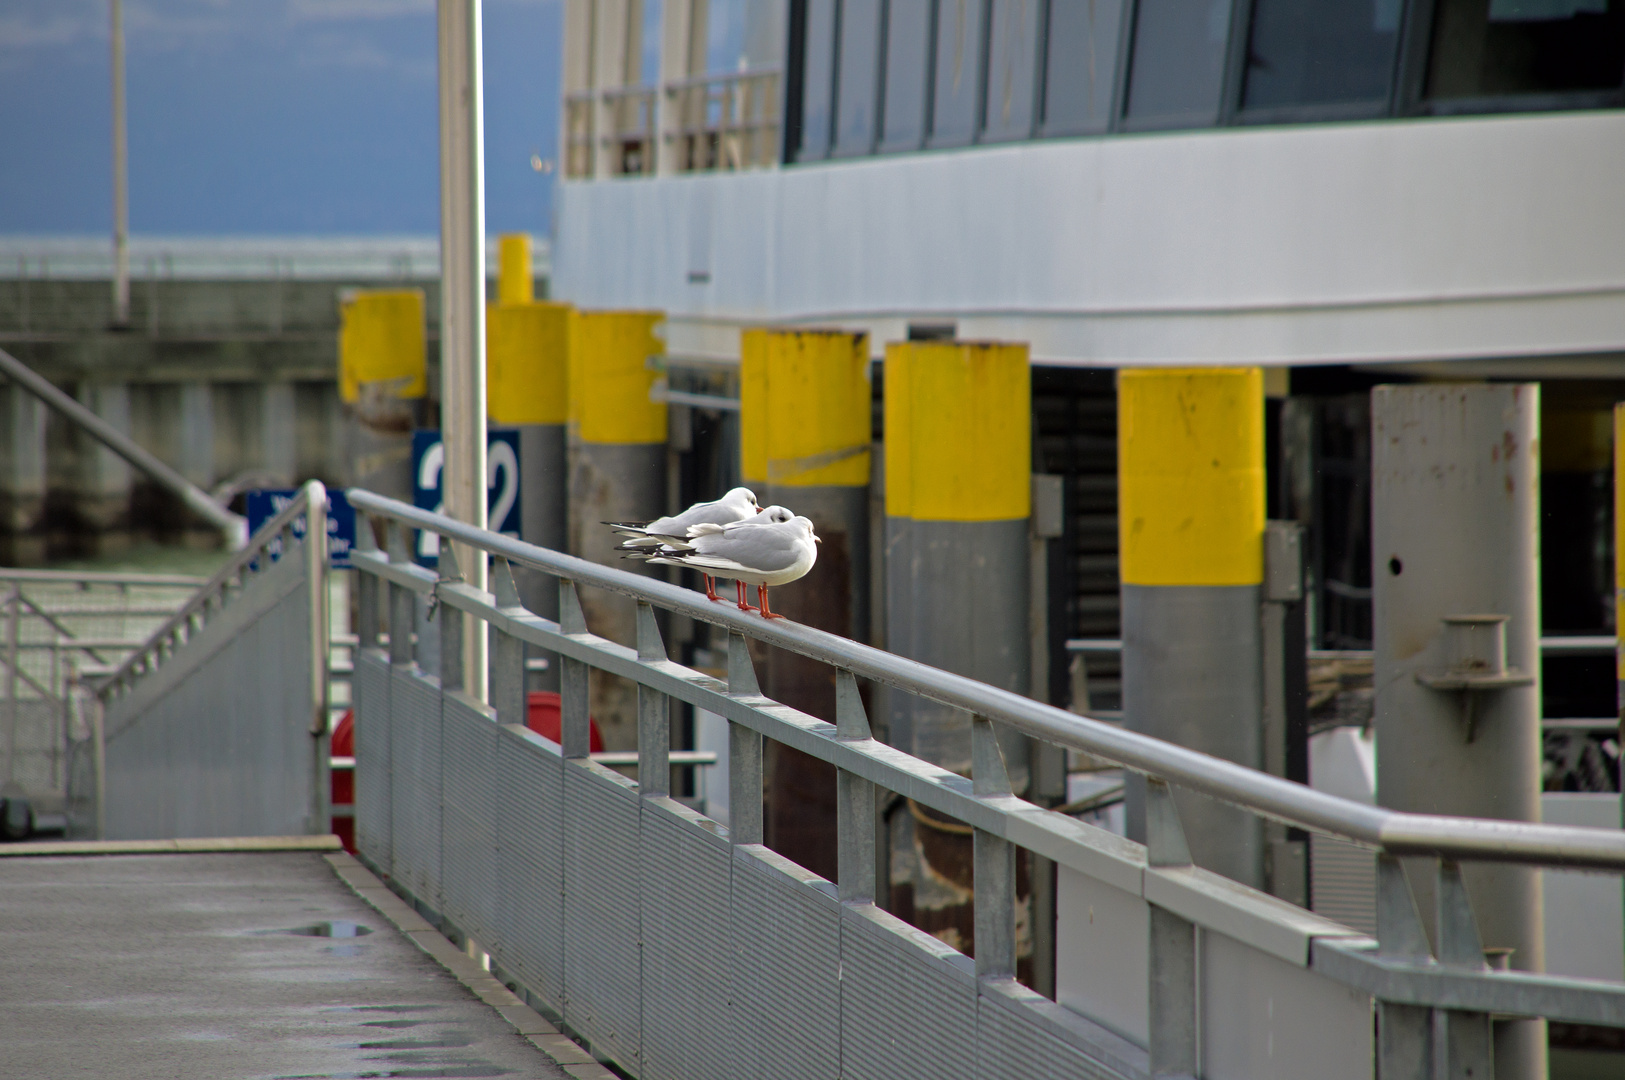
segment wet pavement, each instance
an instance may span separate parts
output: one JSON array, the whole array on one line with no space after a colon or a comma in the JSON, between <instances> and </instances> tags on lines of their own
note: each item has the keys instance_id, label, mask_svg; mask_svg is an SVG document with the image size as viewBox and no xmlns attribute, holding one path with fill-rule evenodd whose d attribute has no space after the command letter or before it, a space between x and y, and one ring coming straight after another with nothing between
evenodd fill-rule
<instances>
[{"instance_id":1,"label":"wet pavement","mask_svg":"<svg viewBox=\"0 0 1625 1080\"><path fill-rule=\"evenodd\" d=\"M0 858L0 1078L200 1080L222 1078L564 1078L565 1071L347 886L318 852Z\"/></svg>"}]
</instances>

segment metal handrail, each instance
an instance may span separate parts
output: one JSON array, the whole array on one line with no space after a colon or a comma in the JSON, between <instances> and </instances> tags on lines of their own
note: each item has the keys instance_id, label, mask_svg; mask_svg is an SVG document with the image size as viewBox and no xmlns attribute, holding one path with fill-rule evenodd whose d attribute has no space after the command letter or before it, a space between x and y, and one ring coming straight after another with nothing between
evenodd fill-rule
<instances>
[{"instance_id":1,"label":"metal handrail","mask_svg":"<svg viewBox=\"0 0 1625 1080\"><path fill-rule=\"evenodd\" d=\"M140 586L169 586L197 588L208 580L200 576L134 573L77 571L60 571L33 569L0 568L0 581L15 581L39 583L86 584L110 584Z\"/></svg>"},{"instance_id":2,"label":"metal handrail","mask_svg":"<svg viewBox=\"0 0 1625 1080\"><path fill-rule=\"evenodd\" d=\"M1542 656L1601 655L1614 653L1618 646L1618 638L1612 635L1543 635L1538 639ZM1123 652L1123 640L1116 638L1072 638L1065 642L1066 651L1074 653L1114 654ZM1312 659L1341 660L1369 660L1375 655L1370 649L1352 649L1332 650L1310 649L1307 655Z\"/></svg>"},{"instance_id":3,"label":"metal handrail","mask_svg":"<svg viewBox=\"0 0 1625 1080\"><path fill-rule=\"evenodd\" d=\"M702 594L502 536L360 489L349 489L350 502L361 511L439 534L514 563L632 598L782 648L866 678L1005 724L1036 739L1087 752L1144 774L1297 827L1354 840L1395 854L1625 871L1625 831L1407 813L1356 803L1226 761L1084 717L834 635L784 620L770 621L707 601ZM556 632L558 625L536 620Z\"/></svg>"},{"instance_id":4,"label":"metal handrail","mask_svg":"<svg viewBox=\"0 0 1625 1080\"><path fill-rule=\"evenodd\" d=\"M299 516L307 515L305 557L312 562L312 581L324 581L327 492L322 483L312 480L301 487L283 510L268 520L214 576L207 580L194 596L130 655L112 674L98 684L95 692L105 700L122 687L127 689L137 677L159 663L167 648L173 647L182 634L191 632L195 620L206 620L210 607L220 601L233 583L239 583L256 560L265 560L262 569L270 564L270 546L281 538ZM323 703L319 711L325 724L326 649L316 649L321 675L317 699ZM312 613L312 643L326 642L325 611Z\"/></svg>"}]
</instances>

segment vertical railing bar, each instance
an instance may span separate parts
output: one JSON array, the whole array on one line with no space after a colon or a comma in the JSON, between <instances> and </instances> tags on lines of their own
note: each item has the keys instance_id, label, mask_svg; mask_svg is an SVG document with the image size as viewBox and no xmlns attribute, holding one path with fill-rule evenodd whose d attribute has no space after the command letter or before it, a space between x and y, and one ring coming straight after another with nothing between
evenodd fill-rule
<instances>
[{"instance_id":1,"label":"vertical railing bar","mask_svg":"<svg viewBox=\"0 0 1625 1080\"><path fill-rule=\"evenodd\" d=\"M403 666L411 664L414 657L412 640L415 620L415 597L411 590L393 582L388 582L389 606L390 658L392 665ZM390 523L388 527L389 562L405 566L410 560L405 539L406 526Z\"/></svg>"},{"instance_id":2,"label":"vertical railing bar","mask_svg":"<svg viewBox=\"0 0 1625 1080\"><path fill-rule=\"evenodd\" d=\"M640 793L648 797L668 795L670 790L670 709L668 696L639 682L637 690L639 783ZM651 603L639 600L636 611L636 641L639 660L644 663L663 662L667 657Z\"/></svg>"},{"instance_id":3,"label":"vertical railing bar","mask_svg":"<svg viewBox=\"0 0 1625 1080\"><path fill-rule=\"evenodd\" d=\"M1015 914L1016 892L1015 846L1006 839L977 828L973 832L974 949L977 975L986 978L1011 978L1016 974ZM972 792L980 798L1001 798L1013 793L994 724L983 716L972 717Z\"/></svg>"},{"instance_id":4,"label":"vertical railing bar","mask_svg":"<svg viewBox=\"0 0 1625 1080\"><path fill-rule=\"evenodd\" d=\"M496 711L498 723L525 726L527 719L527 703L524 666L524 642L492 626L492 680L490 703ZM492 581L496 607L514 614L524 613L507 559L497 558L494 562ZM454 610L441 614L443 624L463 620L453 618ZM442 543L442 551L453 545Z\"/></svg>"},{"instance_id":5,"label":"vertical railing bar","mask_svg":"<svg viewBox=\"0 0 1625 1080\"><path fill-rule=\"evenodd\" d=\"M463 636L466 621L454 609L441 615L439 629L440 654L440 680L442 692L461 691L466 685L464 669ZM438 576L437 589L440 584L462 583L464 579L455 552L455 546L446 541L439 544Z\"/></svg>"},{"instance_id":6,"label":"vertical railing bar","mask_svg":"<svg viewBox=\"0 0 1625 1080\"><path fill-rule=\"evenodd\" d=\"M839 898L845 902L858 903L873 902L877 896L876 833L876 785L844 769L837 769L837 885ZM837 739L858 741L872 738L869 722L854 675L844 670L837 670L836 693Z\"/></svg>"},{"instance_id":7,"label":"vertical railing bar","mask_svg":"<svg viewBox=\"0 0 1625 1080\"><path fill-rule=\"evenodd\" d=\"M560 653L561 745L564 757L574 759L588 758L590 750L589 669L585 662L565 656ZM570 634L586 633L587 627L574 582L565 578L559 578L559 597L560 625L562 632Z\"/></svg>"},{"instance_id":8,"label":"vertical railing bar","mask_svg":"<svg viewBox=\"0 0 1625 1080\"><path fill-rule=\"evenodd\" d=\"M763 736L758 732L730 720L729 727L729 831L733 844L761 844L764 839L762 795ZM730 630L728 652L728 694L737 697L760 697L760 689L749 653L749 643L743 635Z\"/></svg>"}]
</instances>

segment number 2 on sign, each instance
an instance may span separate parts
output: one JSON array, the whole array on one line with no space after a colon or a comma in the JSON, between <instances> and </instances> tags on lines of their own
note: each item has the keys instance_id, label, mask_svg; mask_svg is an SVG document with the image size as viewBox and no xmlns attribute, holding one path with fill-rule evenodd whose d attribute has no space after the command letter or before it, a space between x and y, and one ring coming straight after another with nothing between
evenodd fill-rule
<instances>
[{"instance_id":1,"label":"number 2 on sign","mask_svg":"<svg viewBox=\"0 0 1625 1080\"><path fill-rule=\"evenodd\" d=\"M518 497L518 465L512 445L505 441L497 440L488 445L487 477L488 489L488 523L493 526L504 525ZM436 442L428 447L421 459L417 481L420 488L427 490L441 490L445 456L443 442ZM418 537L418 556L423 557L438 557L439 535L427 530L420 530ZM444 498L434 506L434 513L444 514Z\"/></svg>"}]
</instances>

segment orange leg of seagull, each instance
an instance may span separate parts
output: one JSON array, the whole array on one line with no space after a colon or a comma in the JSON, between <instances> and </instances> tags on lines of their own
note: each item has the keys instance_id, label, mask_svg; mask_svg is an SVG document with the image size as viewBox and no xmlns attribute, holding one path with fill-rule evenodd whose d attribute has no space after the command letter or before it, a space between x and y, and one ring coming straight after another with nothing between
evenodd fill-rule
<instances>
[{"instance_id":1,"label":"orange leg of seagull","mask_svg":"<svg viewBox=\"0 0 1625 1080\"><path fill-rule=\"evenodd\" d=\"M736 580L737 605L741 611L746 611L757 610L754 606L749 604L747 600L746 587L744 582Z\"/></svg>"},{"instance_id":2,"label":"orange leg of seagull","mask_svg":"<svg viewBox=\"0 0 1625 1080\"><path fill-rule=\"evenodd\" d=\"M707 598L713 602L720 602L721 598L715 591L714 579L709 575L702 575L705 585L705 590Z\"/></svg>"},{"instance_id":3,"label":"orange leg of seagull","mask_svg":"<svg viewBox=\"0 0 1625 1080\"><path fill-rule=\"evenodd\" d=\"M768 587L765 585L758 585L757 588L760 611L763 617L768 619L781 618L785 616L770 611L768 603Z\"/></svg>"}]
</instances>

